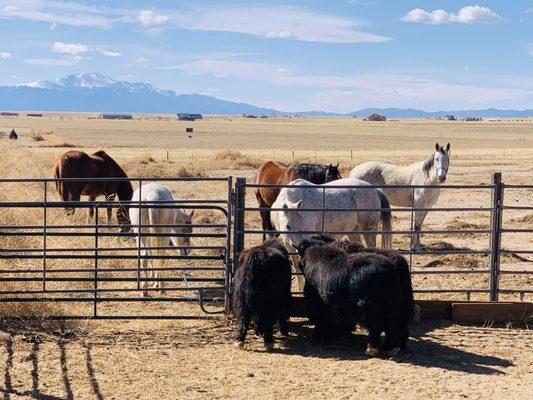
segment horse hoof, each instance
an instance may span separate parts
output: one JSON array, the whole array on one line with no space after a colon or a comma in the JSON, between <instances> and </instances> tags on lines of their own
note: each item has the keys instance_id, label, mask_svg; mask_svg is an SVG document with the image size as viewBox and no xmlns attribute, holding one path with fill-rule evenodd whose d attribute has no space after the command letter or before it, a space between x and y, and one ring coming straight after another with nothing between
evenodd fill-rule
<instances>
[{"instance_id":1,"label":"horse hoof","mask_svg":"<svg viewBox=\"0 0 533 400\"><path fill-rule=\"evenodd\" d=\"M364 354L370 357L374 357L375 356L379 353L379 349L377 348L371 347L369 344L366 349Z\"/></svg>"},{"instance_id":2,"label":"horse hoof","mask_svg":"<svg viewBox=\"0 0 533 400\"><path fill-rule=\"evenodd\" d=\"M274 350L274 342L266 342L268 343L264 343L265 350L268 352L270 352Z\"/></svg>"},{"instance_id":3,"label":"horse hoof","mask_svg":"<svg viewBox=\"0 0 533 400\"><path fill-rule=\"evenodd\" d=\"M234 347L240 350L244 349L244 342L239 341L235 341L237 342L234 342Z\"/></svg>"}]
</instances>

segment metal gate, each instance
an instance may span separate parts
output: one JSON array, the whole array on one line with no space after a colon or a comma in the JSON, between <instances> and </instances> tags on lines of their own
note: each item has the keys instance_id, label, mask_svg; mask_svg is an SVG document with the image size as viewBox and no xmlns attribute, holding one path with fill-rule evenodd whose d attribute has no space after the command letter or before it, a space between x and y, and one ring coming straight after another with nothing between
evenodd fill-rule
<instances>
[{"instance_id":1,"label":"metal gate","mask_svg":"<svg viewBox=\"0 0 533 400\"><path fill-rule=\"evenodd\" d=\"M171 202L99 201L59 201L54 186L57 181L87 181L83 179L0 179L0 307L4 308L3 314L12 316L41 315L48 318L197 318L213 313L222 313L228 306L231 259L231 221L232 177L222 178L178 178L128 179L134 188L145 184L149 181L157 181L172 189L177 199ZM191 239L191 244L174 249L168 247L141 247L139 239L157 236L169 236L159 229L185 228L184 224L140 224L128 232L123 232L117 222L104 222L107 209L115 211L122 206L144 209L177 208L196 211L191 232L180 232L174 236ZM222 196L207 198L196 194L207 185ZM156 283L155 273L160 273L164 291L153 287L144 287ZM94 220L87 222L85 211L94 209ZM64 207L73 207L77 211L72 215L66 215ZM124 181L124 178L106 178L97 181ZM147 268L141 267L147 261Z\"/></svg>"},{"instance_id":2,"label":"metal gate","mask_svg":"<svg viewBox=\"0 0 533 400\"><path fill-rule=\"evenodd\" d=\"M533 197L533 185L503 185L500 173L494 173L490 185L433 185L441 191L441 196L449 190L460 194L465 199L452 207L417 208L413 204L409 207L392 207L393 216L404 222L403 228L394 223L391 235L409 238L402 244L396 243L393 247L408 258L413 279L414 290L418 298L456 300L501 300L501 295L506 295L508 300L516 300L516 294L521 301L533 293L533 260L527 257L533 255L533 251L527 241L522 240L521 247L512 242L512 235L533 235L533 227L519 227L509 226L514 219L503 220L504 213L514 212L527 223L533 224L533 214L524 216L524 212L533 210L533 204L529 203ZM286 185L260 185L247 183L245 179L237 178L235 191L236 197L234 239L234 257L235 263L243 249L259 242L265 237L265 233L260 227L260 222L256 222L259 211L275 209L257 207L254 196L247 195L247 191L264 187L277 188L290 187ZM431 214L439 213L445 220L446 228L431 228L427 221L419 232L428 240L434 237L461 237L467 241L481 238L476 245L456 246L447 242L440 246L430 246L418 251L410 249L409 243L415 230L414 216L417 211L427 211ZM332 209L324 206L317 209L299 208L300 212L320 212L335 211L381 211L381 209ZM318 234L382 233L378 231L323 232L323 228L315 231L299 232L307 235ZM511 200L515 204L505 203L504 191L521 192ZM476 223L468 223L461 220L468 212L480 220ZM406 188L414 192L417 188L433 186L395 185L387 187ZM502 257L514 258L513 263L507 263L506 268L501 268ZM329 186L321 186L324 198ZM472 195L479 196L479 201L469 201ZM329 189L337 189L343 186L330 186ZM502 288L501 279L508 279ZM246 218L255 219L253 225ZM368 188L384 188L379 185Z\"/></svg>"}]
</instances>

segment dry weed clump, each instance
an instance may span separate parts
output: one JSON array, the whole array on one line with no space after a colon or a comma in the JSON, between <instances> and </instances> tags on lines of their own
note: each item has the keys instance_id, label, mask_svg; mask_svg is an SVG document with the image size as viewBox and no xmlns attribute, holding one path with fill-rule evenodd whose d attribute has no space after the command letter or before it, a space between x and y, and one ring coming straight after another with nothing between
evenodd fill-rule
<instances>
[{"instance_id":1,"label":"dry weed clump","mask_svg":"<svg viewBox=\"0 0 533 400\"><path fill-rule=\"evenodd\" d=\"M36 142L44 141L45 139L43 135L39 134L33 134L32 136L32 140Z\"/></svg>"},{"instance_id":2,"label":"dry weed clump","mask_svg":"<svg viewBox=\"0 0 533 400\"><path fill-rule=\"evenodd\" d=\"M205 167L208 169L244 169L255 168L259 167L262 163L262 161L252 158L237 151L229 149L224 149L217 152L209 159L205 163Z\"/></svg>"},{"instance_id":3,"label":"dry weed clump","mask_svg":"<svg viewBox=\"0 0 533 400\"><path fill-rule=\"evenodd\" d=\"M208 176L202 167L194 165L182 165L171 163L165 163L149 162L144 159L139 159L128 161L122 164L129 177L134 178L161 178L200 177Z\"/></svg>"}]
</instances>

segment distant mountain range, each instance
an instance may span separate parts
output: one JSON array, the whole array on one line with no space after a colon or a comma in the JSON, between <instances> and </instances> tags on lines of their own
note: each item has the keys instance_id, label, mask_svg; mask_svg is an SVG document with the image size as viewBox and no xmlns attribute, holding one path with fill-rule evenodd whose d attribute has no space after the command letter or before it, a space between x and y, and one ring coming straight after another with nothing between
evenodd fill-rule
<instances>
[{"instance_id":1,"label":"distant mountain range","mask_svg":"<svg viewBox=\"0 0 533 400\"><path fill-rule=\"evenodd\" d=\"M287 112L219 99L211 96L196 94L179 94L171 90L162 90L149 84L120 81L99 73L80 73L51 81L33 82L12 86L0 86L0 110L21 110L91 112L167 113L186 112L208 114L236 114L295 115L310 116L365 117L373 113L385 115L389 118L434 118L452 114L458 117L473 117L516 118L533 117L533 110L502 110L494 109L427 112L422 110L391 108L367 108L345 114L321 111Z\"/></svg>"}]
</instances>

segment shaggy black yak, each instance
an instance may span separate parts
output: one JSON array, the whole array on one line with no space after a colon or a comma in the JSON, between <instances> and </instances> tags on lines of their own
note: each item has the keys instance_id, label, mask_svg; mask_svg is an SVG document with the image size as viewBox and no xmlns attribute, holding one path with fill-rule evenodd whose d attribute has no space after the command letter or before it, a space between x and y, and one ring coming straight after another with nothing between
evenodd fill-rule
<instances>
[{"instance_id":1,"label":"shaggy black yak","mask_svg":"<svg viewBox=\"0 0 533 400\"><path fill-rule=\"evenodd\" d=\"M289 260L287 250L276 239L266 241L260 245L243 251L239 257L238 268L234 279L233 312L237 322L237 330L235 346L239 348L243 348L248 328L253 319L255 323L257 333L263 336L265 349L269 352L274 347L273 328L274 322L278 322L280 332L284 335L288 335L288 321L290 309L291 266Z\"/></svg>"},{"instance_id":2,"label":"shaggy black yak","mask_svg":"<svg viewBox=\"0 0 533 400\"><path fill-rule=\"evenodd\" d=\"M358 323L369 330L369 341L366 354L375 356L380 349L394 353L405 346L408 334L408 319L403 316L403 294L401 274L397 272L397 268L389 258L383 255L371 252L349 253L334 243L327 243L322 240L312 239L303 241L297 248L301 258L301 267L306 279L304 291L310 319L315 326L313 341L320 343L327 343L339 336L352 331ZM380 337L382 332L386 332L384 343L380 347Z\"/></svg>"}]
</instances>

